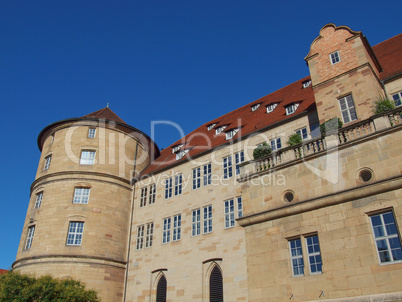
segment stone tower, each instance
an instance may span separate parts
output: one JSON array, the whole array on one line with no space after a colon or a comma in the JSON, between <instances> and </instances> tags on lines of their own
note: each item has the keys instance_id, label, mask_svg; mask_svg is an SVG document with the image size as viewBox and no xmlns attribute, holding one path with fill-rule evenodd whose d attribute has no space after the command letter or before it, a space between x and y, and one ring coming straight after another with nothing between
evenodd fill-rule
<instances>
[{"instance_id":1,"label":"stone tower","mask_svg":"<svg viewBox=\"0 0 402 302\"><path fill-rule=\"evenodd\" d=\"M84 281L88 287L97 290L104 301L122 301L128 252L133 193L131 181L135 171L140 172L160 153L157 145L145 134L139 130L126 124L110 108L105 108L82 117L63 120L52 124L43 129L38 138L38 146L41 152L41 156L35 180L31 186L31 194L25 222L16 260L13 265L14 269L23 273L33 273L38 275L51 274L58 278L71 277Z\"/></svg>"}]
</instances>

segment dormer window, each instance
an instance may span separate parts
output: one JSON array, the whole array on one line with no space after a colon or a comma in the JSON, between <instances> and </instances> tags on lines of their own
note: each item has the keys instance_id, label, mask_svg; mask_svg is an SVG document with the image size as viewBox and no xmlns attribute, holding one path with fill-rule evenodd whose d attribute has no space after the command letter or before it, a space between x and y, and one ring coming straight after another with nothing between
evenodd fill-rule
<instances>
[{"instance_id":1,"label":"dormer window","mask_svg":"<svg viewBox=\"0 0 402 302\"><path fill-rule=\"evenodd\" d=\"M308 81L305 81L301 84L303 84L303 88L306 88L310 86L312 82L311 80L306 80Z\"/></svg>"},{"instance_id":2,"label":"dormer window","mask_svg":"<svg viewBox=\"0 0 402 302\"><path fill-rule=\"evenodd\" d=\"M179 145L173 146L172 149L172 153L177 153L180 149L182 146L183 148L183 144L181 144Z\"/></svg>"},{"instance_id":3,"label":"dormer window","mask_svg":"<svg viewBox=\"0 0 402 302\"><path fill-rule=\"evenodd\" d=\"M212 130L216 124L217 123L214 123L209 125L208 124L207 129L208 131Z\"/></svg>"},{"instance_id":4,"label":"dormer window","mask_svg":"<svg viewBox=\"0 0 402 302\"><path fill-rule=\"evenodd\" d=\"M330 57L331 64L333 65L339 62L340 62L340 56L339 51L336 51L334 52L329 55Z\"/></svg>"},{"instance_id":5,"label":"dormer window","mask_svg":"<svg viewBox=\"0 0 402 302\"><path fill-rule=\"evenodd\" d=\"M273 111L277 106L278 105L277 103L273 103L266 106L267 110L267 113L269 113Z\"/></svg>"},{"instance_id":6,"label":"dormer window","mask_svg":"<svg viewBox=\"0 0 402 302\"><path fill-rule=\"evenodd\" d=\"M176 153L176 160L178 160L184 157L184 155L186 155L189 151L189 149L184 149L186 150L180 150L180 151Z\"/></svg>"},{"instance_id":7,"label":"dormer window","mask_svg":"<svg viewBox=\"0 0 402 302\"><path fill-rule=\"evenodd\" d=\"M296 110L298 108L299 104L295 103L293 104L292 104L286 107L286 114L289 115L293 114Z\"/></svg>"},{"instance_id":8,"label":"dormer window","mask_svg":"<svg viewBox=\"0 0 402 302\"><path fill-rule=\"evenodd\" d=\"M257 103L259 104L255 104L251 106L251 108L252 112L258 109L261 104L262 103Z\"/></svg>"},{"instance_id":9,"label":"dormer window","mask_svg":"<svg viewBox=\"0 0 402 302\"><path fill-rule=\"evenodd\" d=\"M232 129L226 132L226 140L229 140L233 138L237 133L240 129L241 128L235 128L237 129Z\"/></svg>"},{"instance_id":10,"label":"dormer window","mask_svg":"<svg viewBox=\"0 0 402 302\"><path fill-rule=\"evenodd\" d=\"M223 130L227 128L227 125L222 125L224 126L221 126L217 128L216 129L216 135L221 134Z\"/></svg>"}]
</instances>

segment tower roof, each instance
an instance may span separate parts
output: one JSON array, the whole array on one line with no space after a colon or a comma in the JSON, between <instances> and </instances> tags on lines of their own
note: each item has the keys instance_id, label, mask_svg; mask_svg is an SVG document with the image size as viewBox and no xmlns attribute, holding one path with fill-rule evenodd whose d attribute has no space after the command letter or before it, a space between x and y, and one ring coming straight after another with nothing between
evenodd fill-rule
<instances>
[{"instance_id":1,"label":"tower roof","mask_svg":"<svg viewBox=\"0 0 402 302\"><path fill-rule=\"evenodd\" d=\"M112 121L121 123L126 124L123 120L108 107L106 107L104 108L91 113L81 117L84 118L91 118L104 119Z\"/></svg>"}]
</instances>

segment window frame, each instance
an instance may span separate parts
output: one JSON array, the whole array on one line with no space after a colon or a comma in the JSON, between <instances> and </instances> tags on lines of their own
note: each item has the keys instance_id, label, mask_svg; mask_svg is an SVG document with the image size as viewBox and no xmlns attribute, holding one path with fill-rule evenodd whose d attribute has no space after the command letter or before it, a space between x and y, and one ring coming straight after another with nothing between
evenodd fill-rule
<instances>
[{"instance_id":1,"label":"window frame","mask_svg":"<svg viewBox=\"0 0 402 302\"><path fill-rule=\"evenodd\" d=\"M95 138L96 136L96 128L90 127L89 126L88 133L88 138Z\"/></svg>"},{"instance_id":2,"label":"window frame","mask_svg":"<svg viewBox=\"0 0 402 302\"><path fill-rule=\"evenodd\" d=\"M42 191L37 193L36 192L35 200L34 209L40 208L43 198L43 196L44 192Z\"/></svg>"},{"instance_id":3,"label":"window frame","mask_svg":"<svg viewBox=\"0 0 402 302\"><path fill-rule=\"evenodd\" d=\"M211 163L210 163L203 165L203 182L204 186L210 185L211 184L212 172L212 167Z\"/></svg>"},{"instance_id":4,"label":"window frame","mask_svg":"<svg viewBox=\"0 0 402 302\"><path fill-rule=\"evenodd\" d=\"M300 135L301 139L303 140L307 140L308 138L308 134L307 127L303 127L301 128L296 130L295 133ZM305 136L304 138L303 131L304 129L305 131Z\"/></svg>"},{"instance_id":5,"label":"window frame","mask_svg":"<svg viewBox=\"0 0 402 302\"><path fill-rule=\"evenodd\" d=\"M240 150L242 151L237 152L234 154L235 160L235 175L240 175L240 169L239 164L243 163L245 159L244 154L244 150Z\"/></svg>"},{"instance_id":6,"label":"window frame","mask_svg":"<svg viewBox=\"0 0 402 302\"><path fill-rule=\"evenodd\" d=\"M165 244L170 242L171 236L171 217L168 217L163 219L162 239L162 244Z\"/></svg>"},{"instance_id":7,"label":"window frame","mask_svg":"<svg viewBox=\"0 0 402 302\"><path fill-rule=\"evenodd\" d=\"M270 145L272 152L276 151L282 148L281 137L278 137L270 140Z\"/></svg>"},{"instance_id":8,"label":"window frame","mask_svg":"<svg viewBox=\"0 0 402 302\"><path fill-rule=\"evenodd\" d=\"M154 223L152 222L146 224L145 242L145 248L149 248L152 247L153 243L153 239Z\"/></svg>"},{"instance_id":9,"label":"window frame","mask_svg":"<svg viewBox=\"0 0 402 302\"><path fill-rule=\"evenodd\" d=\"M180 240L181 238L181 214L178 214L173 216L172 229L172 242L175 242Z\"/></svg>"},{"instance_id":10,"label":"window frame","mask_svg":"<svg viewBox=\"0 0 402 302\"><path fill-rule=\"evenodd\" d=\"M194 237L201 235L201 209L199 208L197 209L192 210L191 230L191 236Z\"/></svg>"},{"instance_id":11,"label":"window frame","mask_svg":"<svg viewBox=\"0 0 402 302\"><path fill-rule=\"evenodd\" d=\"M213 222L212 218L213 216L212 211L213 213L212 206L213 205L209 205L204 207L203 208L203 234L207 234L212 232L213 230Z\"/></svg>"},{"instance_id":12,"label":"window frame","mask_svg":"<svg viewBox=\"0 0 402 302\"><path fill-rule=\"evenodd\" d=\"M75 187L74 189L73 204L88 204L89 202L90 192L90 188L86 187ZM77 190L82 190L80 194L77 194ZM89 194L83 194L83 192L87 192ZM76 201L77 199L78 201L78 202Z\"/></svg>"},{"instance_id":13,"label":"window frame","mask_svg":"<svg viewBox=\"0 0 402 302\"><path fill-rule=\"evenodd\" d=\"M339 50L337 50L329 54L329 58L330 58L331 65L334 65L340 62L341 62L341 58L340 55Z\"/></svg>"},{"instance_id":14,"label":"window frame","mask_svg":"<svg viewBox=\"0 0 402 302\"><path fill-rule=\"evenodd\" d=\"M243 217L243 207L242 196L237 196L237 197L225 200L224 203L224 229L228 229L232 228L236 226L235 221L238 217L239 218Z\"/></svg>"},{"instance_id":15,"label":"window frame","mask_svg":"<svg viewBox=\"0 0 402 302\"><path fill-rule=\"evenodd\" d=\"M289 115L294 114L299 106L299 103L294 103L289 105L288 104L285 108L286 112L286 115Z\"/></svg>"},{"instance_id":16,"label":"window frame","mask_svg":"<svg viewBox=\"0 0 402 302\"><path fill-rule=\"evenodd\" d=\"M197 167L192 170L193 180L193 190L195 190L201 187L201 167Z\"/></svg>"},{"instance_id":17,"label":"window frame","mask_svg":"<svg viewBox=\"0 0 402 302\"><path fill-rule=\"evenodd\" d=\"M70 221L69 223L67 236L66 245L69 246L81 246L82 244L83 235L84 227L84 222L82 221ZM76 223L75 227L72 226ZM70 240L71 238L71 244L70 242L69 244Z\"/></svg>"},{"instance_id":18,"label":"window frame","mask_svg":"<svg viewBox=\"0 0 402 302\"><path fill-rule=\"evenodd\" d=\"M182 194L182 190L183 178L182 174L179 174L175 176L174 194L176 196L180 195Z\"/></svg>"},{"instance_id":19,"label":"window frame","mask_svg":"<svg viewBox=\"0 0 402 302\"><path fill-rule=\"evenodd\" d=\"M251 111L254 112L255 111L260 107L261 103L258 103L251 106Z\"/></svg>"},{"instance_id":20,"label":"window frame","mask_svg":"<svg viewBox=\"0 0 402 302\"><path fill-rule=\"evenodd\" d=\"M303 237L305 238L306 250L308 260L310 275L322 274L322 263L321 248L319 242L318 235L316 234L312 234L314 235L310 235ZM312 246L318 246L318 251L315 250L311 252L310 251L308 241L312 238L317 238L317 243ZM320 268L313 272L312 270L312 266L320 266ZM316 258L318 255L320 258L320 262L318 262ZM310 259L314 257L314 264Z\"/></svg>"},{"instance_id":21,"label":"window frame","mask_svg":"<svg viewBox=\"0 0 402 302\"><path fill-rule=\"evenodd\" d=\"M95 163L96 151L92 150L81 150L80 165L94 165Z\"/></svg>"},{"instance_id":22,"label":"window frame","mask_svg":"<svg viewBox=\"0 0 402 302\"><path fill-rule=\"evenodd\" d=\"M232 157L233 156L229 155L223 158L223 178L226 179L231 178L233 175L233 166Z\"/></svg>"},{"instance_id":23,"label":"window frame","mask_svg":"<svg viewBox=\"0 0 402 302\"><path fill-rule=\"evenodd\" d=\"M398 92L391 95L391 96L394 102L396 107L398 107L402 105L402 91L400 91ZM394 97L397 96L397 99Z\"/></svg>"},{"instance_id":24,"label":"window frame","mask_svg":"<svg viewBox=\"0 0 402 302\"><path fill-rule=\"evenodd\" d=\"M148 204L150 205L155 203L156 199L156 184L151 184L149 187L149 195Z\"/></svg>"},{"instance_id":25,"label":"window frame","mask_svg":"<svg viewBox=\"0 0 402 302\"><path fill-rule=\"evenodd\" d=\"M148 193L147 195L148 190L147 192L147 188L146 186L142 188L141 187L140 198L140 208L143 207L145 207L147 205Z\"/></svg>"},{"instance_id":26,"label":"window frame","mask_svg":"<svg viewBox=\"0 0 402 302\"><path fill-rule=\"evenodd\" d=\"M44 157L44 167L43 171L45 171L49 169L51 164L52 154L50 154Z\"/></svg>"},{"instance_id":27,"label":"window frame","mask_svg":"<svg viewBox=\"0 0 402 302\"><path fill-rule=\"evenodd\" d=\"M340 111L342 118L343 123L345 124L358 120L356 109L356 108L352 94L349 94L342 97L338 98L338 102ZM348 97L350 97L350 99L352 102L353 106L349 107L348 101ZM349 120L345 122L345 118L344 113L346 113ZM342 109L342 101L344 102L345 108L346 109ZM354 118L352 118L353 112L354 114Z\"/></svg>"},{"instance_id":28,"label":"window frame","mask_svg":"<svg viewBox=\"0 0 402 302\"><path fill-rule=\"evenodd\" d=\"M145 228L144 225L141 225L137 226L137 233L136 246L136 250L140 250L144 248L144 232Z\"/></svg>"},{"instance_id":29,"label":"window frame","mask_svg":"<svg viewBox=\"0 0 402 302\"><path fill-rule=\"evenodd\" d=\"M27 250L31 248L32 246L35 230L36 225L33 225L28 227L27 236L24 247L24 250Z\"/></svg>"},{"instance_id":30,"label":"window frame","mask_svg":"<svg viewBox=\"0 0 402 302\"><path fill-rule=\"evenodd\" d=\"M292 271L292 276L295 277L305 276L304 270L305 270L304 258L303 253L302 242L301 237L297 237L299 238L295 238L288 240L289 247L290 259ZM299 250L300 254L294 255L293 256L293 252L296 248ZM299 246L292 247L292 243L297 243L295 242L299 243ZM296 260L298 265L296 267L294 261L295 260ZM297 260L300 260L301 258L301 263ZM301 269L301 274L300 272ZM295 272L297 271L298 273Z\"/></svg>"},{"instance_id":31,"label":"window frame","mask_svg":"<svg viewBox=\"0 0 402 302\"><path fill-rule=\"evenodd\" d=\"M166 179L165 184L165 199L168 199L172 197L173 191L173 177L170 177Z\"/></svg>"}]
</instances>

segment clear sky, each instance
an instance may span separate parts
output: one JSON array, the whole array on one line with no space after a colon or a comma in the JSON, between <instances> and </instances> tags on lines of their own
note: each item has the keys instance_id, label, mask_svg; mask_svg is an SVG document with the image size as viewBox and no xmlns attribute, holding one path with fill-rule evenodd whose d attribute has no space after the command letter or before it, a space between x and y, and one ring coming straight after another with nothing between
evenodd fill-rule
<instances>
[{"instance_id":1,"label":"clear sky","mask_svg":"<svg viewBox=\"0 0 402 302\"><path fill-rule=\"evenodd\" d=\"M30 186L34 180L40 155L36 140L40 131L49 124L62 119L82 116L105 107L108 102L111 109L127 123L151 135L151 121L167 120L175 122L187 133L204 123L302 78L309 74L304 58L307 54L311 43L325 24L347 25L353 30L362 30L372 46L400 33L402 27L399 15L402 8L402 1L344 0L333 1L203 0L124 0L57 0L41 1L0 0L0 84L1 120L0 137L1 171L0 268L8 269L15 259L30 196ZM155 140L160 148L165 148L181 137L180 133L172 126L160 125L155 128Z\"/></svg>"}]
</instances>

